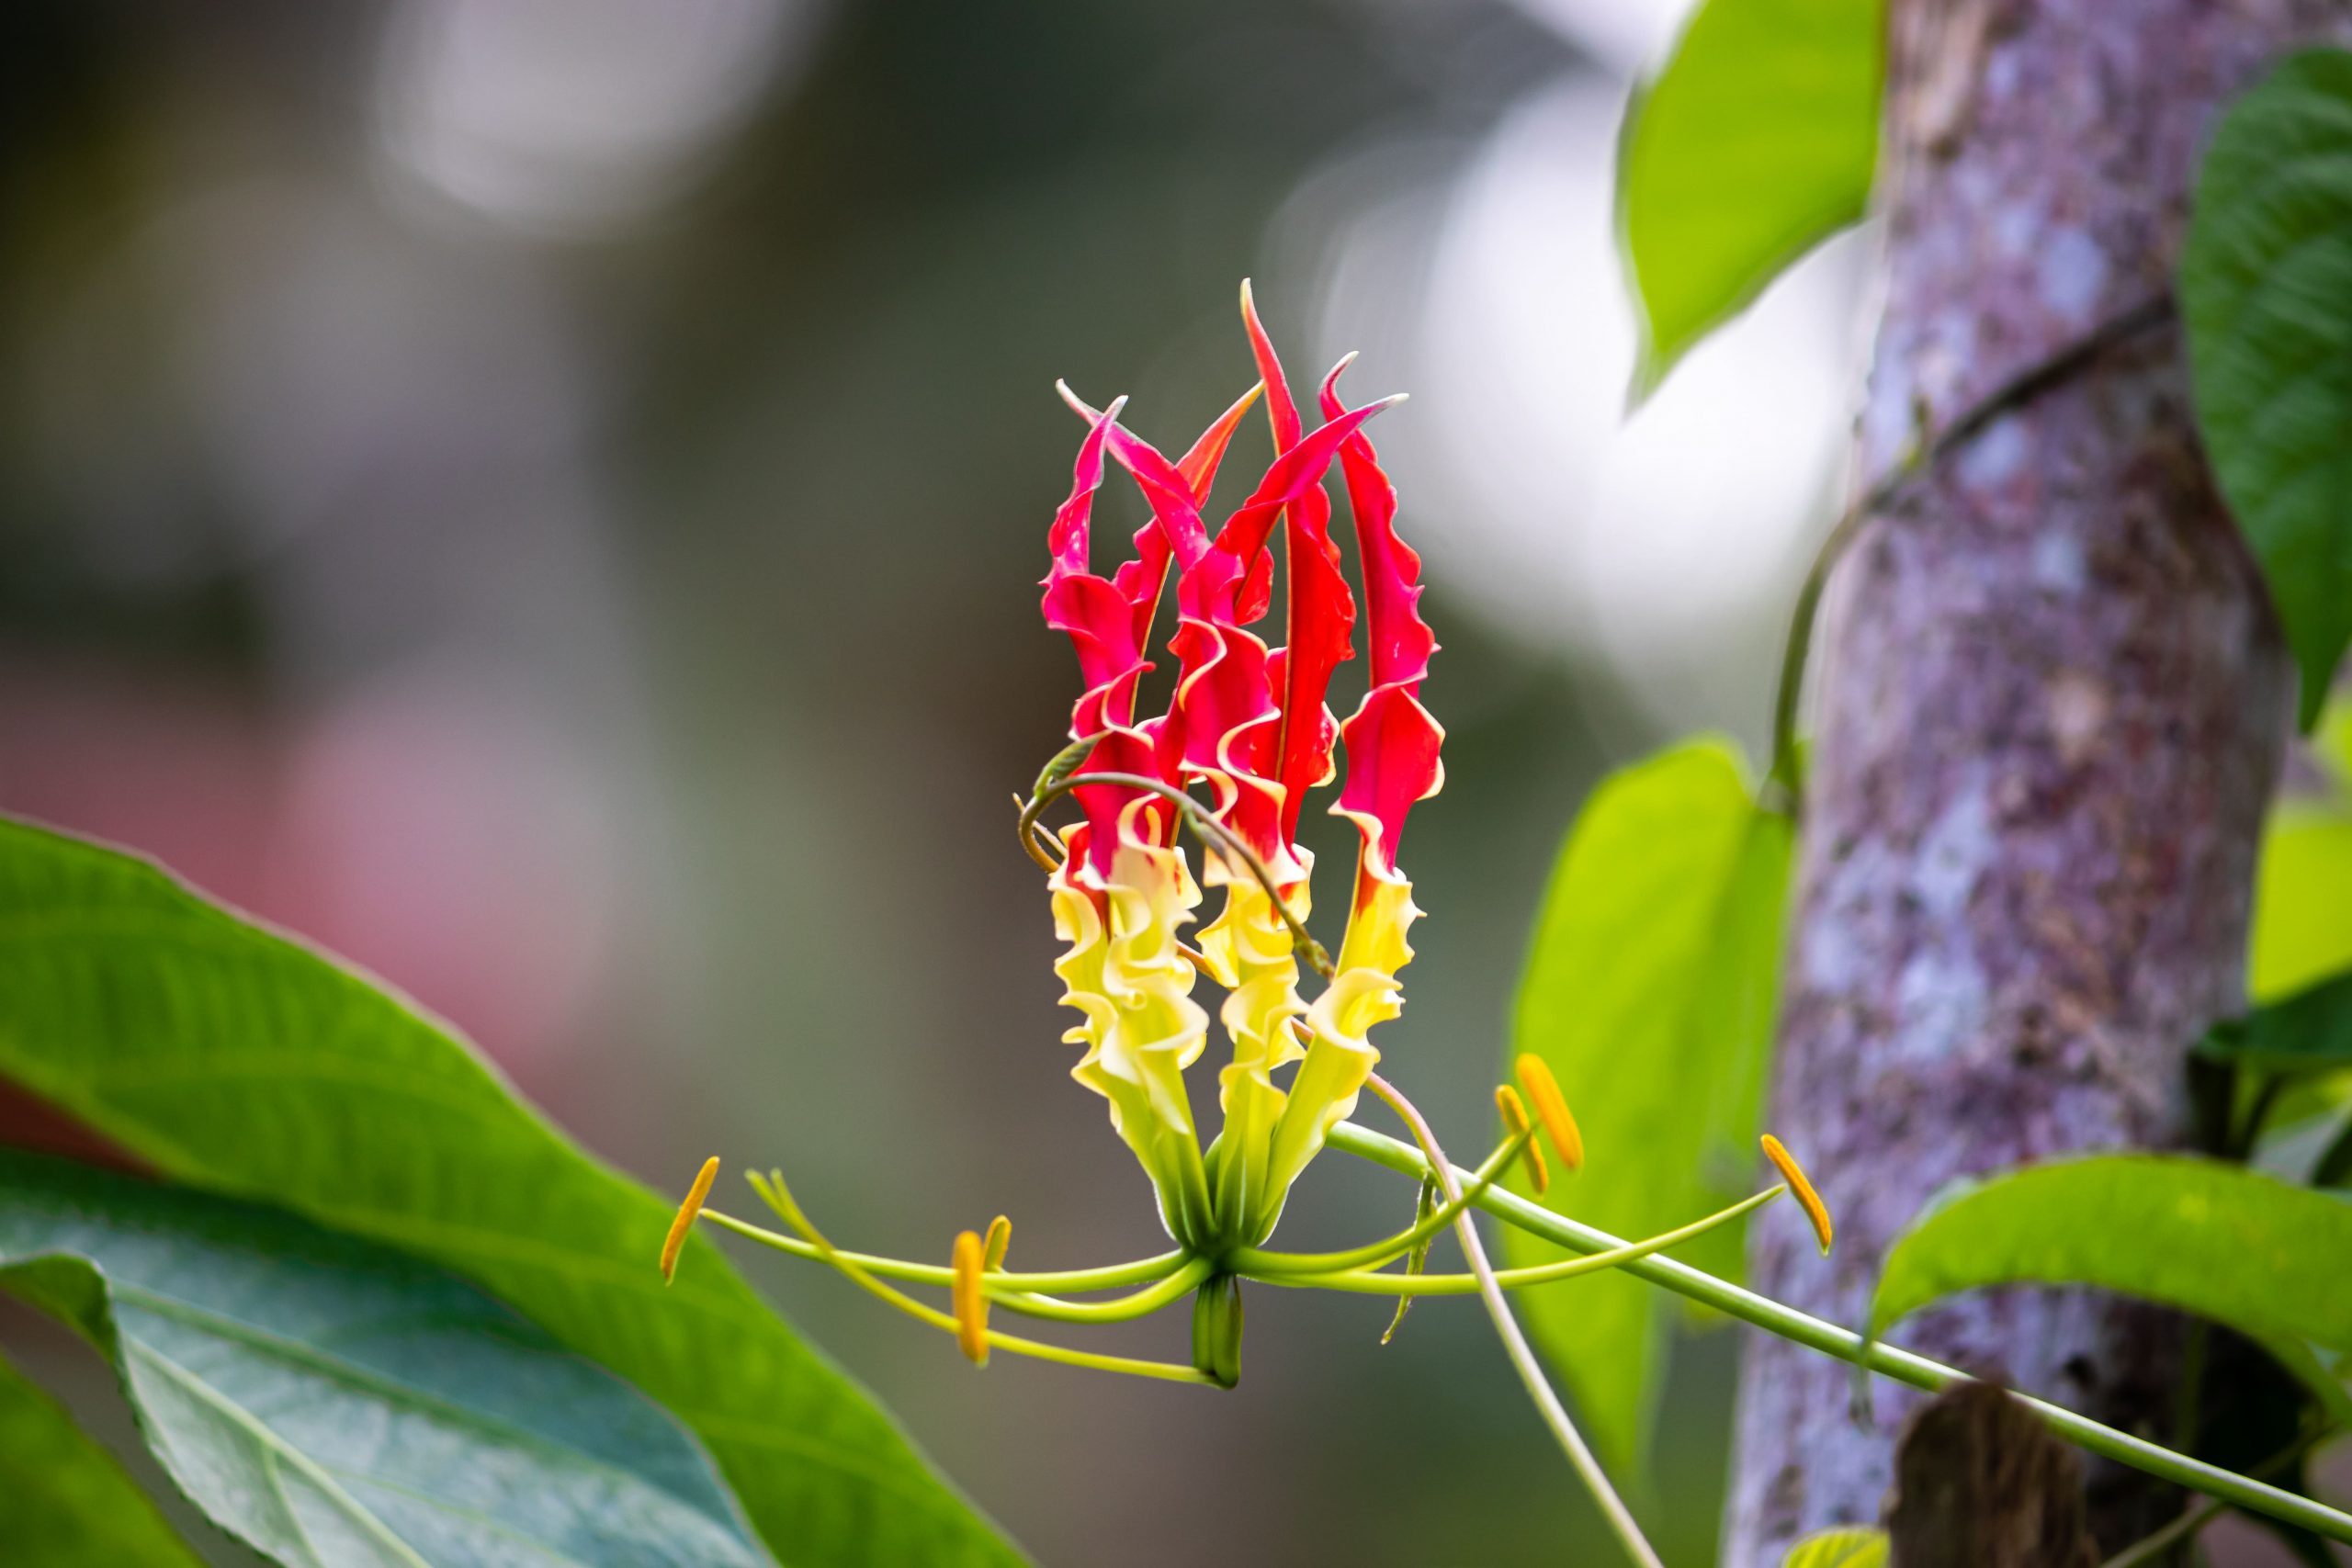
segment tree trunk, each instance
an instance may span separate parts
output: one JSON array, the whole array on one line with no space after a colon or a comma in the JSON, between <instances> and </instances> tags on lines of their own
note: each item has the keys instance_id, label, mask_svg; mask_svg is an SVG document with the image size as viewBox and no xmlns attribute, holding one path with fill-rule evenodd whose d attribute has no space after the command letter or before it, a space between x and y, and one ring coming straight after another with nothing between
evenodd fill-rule
<instances>
[{"instance_id":1,"label":"tree trunk","mask_svg":"<svg viewBox=\"0 0 2352 1568\"><path fill-rule=\"evenodd\" d=\"M2211 488L2194 440L2178 329L2159 316L1988 423L1865 523L1837 577L1823 666L1770 1123L1818 1179L1840 1223L1836 1255L1819 1260L1799 1216L1770 1211L1755 1229L1751 1271L1760 1289L1835 1320L1859 1325L1887 1242L1933 1191L1954 1178L2078 1150L2183 1143L2183 1055L2209 1021L2239 1007L2254 848L2288 717L2288 671L2253 566ZM2343 23L2344 6L2310 0L1896 0L1892 8L1885 175L1891 197L1887 297L1860 443L1865 477L1888 472L1915 432L1945 429L1994 389L2162 295L2169 284L2196 160L2215 111L2283 49ZM1869 1425L1857 1425L1845 1368L1760 1335L1747 1347L1724 1560L1736 1568L1770 1568L1794 1536L1837 1523L1874 1523L1892 1476L1892 1438L1915 1399L1879 1384ZM1975 1296L1903 1325L1898 1337L1927 1353L2168 1439L2177 1326L2154 1312L2077 1293L2018 1291ZM2109 1547L2163 1519L2178 1501L2130 1472L2090 1466L2090 1522Z\"/></svg>"}]
</instances>

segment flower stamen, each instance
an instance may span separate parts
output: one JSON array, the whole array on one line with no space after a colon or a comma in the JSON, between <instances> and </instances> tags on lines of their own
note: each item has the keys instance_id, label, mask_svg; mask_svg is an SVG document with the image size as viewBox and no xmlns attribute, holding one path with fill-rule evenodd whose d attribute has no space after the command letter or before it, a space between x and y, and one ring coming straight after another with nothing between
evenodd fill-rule
<instances>
[{"instance_id":1,"label":"flower stamen","mask_svg":"<svg viewBox=\"0 0 2352 1568\"><path fill-rule=\"evenodd\" d=\"M1796 1160L1778 1139L1770 1133L1761 1137L1761 1150L1783 1178L1807 1215L1817 1236L1821 1254L1826 1257L1830 1252L1833 1237L1833 1222L1827 1207Z\"/></svg>"},{"instance_id":2,"label":"flower stamen","mask_svg":"<svg viewBox=\"0 0 2352 1568\"><path fill-rule=\"evenodd\" d=\"M1008 1215L999 1214L990 1223L984 1236L983 1270L991 1273L1001 1271L1008 1253L1012 1228Z\"/></svg>"},{"instance_id":3,"label":"flower stamen","mask_svg":"<svg viewBox=\"0 0 2352 1568\"><path fill-rule=\"evenodd\" d=\"M660 1257L660 1268L665 1285L673 1280L678 1259L686 1237L704 1205L720 1167L720 1159L715 1156L707 1159L695 1177L669 1229Z\"/></svg>"},{"instance_id":4,"label":"flower stamen","mask_svg":"<svg viewBox=\"0 0 2352 1568\"><path fill-rule=\"evenodd\" d=\"M1584 1147L1579 1131L1550 1067L1539 1055L1522 1053L1516 1064L1517 1075L1530 1107L1568 1171L1578 1170L1584 1160Z\"/></svg>"},{"instance_id":5,"label":"flower stamen","mask_svg":"<svg viewBox=\"0 0 2352 1568\"><path fill-rule=\"evenodd\" d=\"M1523 1160L1532 1191L1539 1197L1547 1191L1550 1179L1548 1167L1539 1145L1529 1137L1532 1126L1526 1107L1516 1090L1507 1084L1496 1089L1496 1102L1507 1130L1512 1137L1525 1139Z\"/></svg>"},{"instance_id":6,"label":"flower stamen","mask_svg":"<svg viewBox=\"0 0 2352 1568\"><path fill-rule=\"evenodd\" d=\"M987 1329L988 1299L981 1282L987 1246L977 1233L967 1230L956 1235L951 1253L954 1280L951 1292L959 1348L976 1367L986 1367L989 1352L989 1337Z\"/></svg>"}]
</instances>

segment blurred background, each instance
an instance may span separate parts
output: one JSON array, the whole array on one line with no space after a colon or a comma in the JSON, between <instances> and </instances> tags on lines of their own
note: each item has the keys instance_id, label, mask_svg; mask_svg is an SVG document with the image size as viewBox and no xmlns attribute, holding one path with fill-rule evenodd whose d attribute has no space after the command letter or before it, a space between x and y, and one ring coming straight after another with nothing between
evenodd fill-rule
<instances>
[{"instance_id":1,"label":"blurred background","mask_svg":"<svg viewBox=\"0 0 2352 1568\"><path fill-rule=\"evenodd\" d=\"M1413 392L1376 430L1427 565L1450 787L1417 814L1403 855L1425 908L1407 1015L1382 1037L1390 1067L1453 1140L1484 1136L1523 937L1560 834L1597 773L1670 736L1707 727L1759 739L1787 603L1837 492L1867 273L1857 241L1808 259L1628 420L1634 333L1610 233L1614 130L1628 87L1674 34L1683 0L1204 0L1160 7L1049 0L416 0L401 5L15 0L0 28L0 807L119 841L377 971L457 1021L586 1145L666 1190L708 1153L781 1164L831 1232L874 1249L944 1258L953 1231L1009 1212L1020 1263L1061 1268L1155 1248L1148 1192L1094 1098L1069 1083L1045 890L1012 838L1010 796L1059 745L1078 685L1068 647L1037 619L1045 529L1082 429L1051 394L1056 376L1177 448L1252 378L1233 299L1247 275L1298 381L1357 347L1352 396ZM946 1471L1045 1563L1532 1564L1594 1523L1470 1301L1430 1303L1384 1350L1386 1301L1257 1297L1242 1388L1225 1398L1003 1360L976 1378L944 1343L815 1270L748 1257L764 1289L896 1411ZM1712 1553L1735 1344L1711 1334L1679 1357L1648 1516L1676 1562ZM1332 1157L1305 1183L1284 1239L1329 1247L1399 1223L1410 1192ZM1229 506L1270 455L1253 422L1218 498ZM1129 1337L1182 1355L1181 1314ZM1133 527L1143 511L1113 485L1102 515Z\"/></svg>"}]
</instances>

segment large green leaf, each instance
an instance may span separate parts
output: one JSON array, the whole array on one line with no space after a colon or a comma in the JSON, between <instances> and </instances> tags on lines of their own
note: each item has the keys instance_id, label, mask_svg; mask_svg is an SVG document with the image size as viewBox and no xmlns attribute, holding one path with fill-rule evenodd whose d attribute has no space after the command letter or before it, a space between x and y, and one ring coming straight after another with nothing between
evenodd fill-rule
<instances>
[{"instance_id":1,"label":"large green leaf","mask_svg":"<svg viewBox=\"0 0 2352 1568\"><path fill-rule=\"evenodd\" d=\"M1786 818L1759 810L1736 752L1718 741L1690 742L1609 777L1594 792L1568 837L1547 894L1516 1007L1513 1049L1541 1055L1565 1087L1585 1134L1589 1162L1580 1173L1557 1176L1544 1201L1589 1224L1628 1237L1670 1229L1745 1193L1774 1006L1792 835ZM1619 1466L1638 1466L1645 1456L1666 1361L1667 1299L1636 1280L1611 1273L1526 1295L1522 1308L1537 1340L1573 1389L1598 1441ZM1737 1276L1740 1236L1729 1226L1685 1250L1693 1263ZM1515 1262L1544 1261L1561 1253L1513 1229L1505 1243Z\"/></svg>"},{"instance_id":2,"label":"large green leaf","mask_svg":"<svg viewBox=\"0 0 2352 1568\"><path fill-rule=\"evenodd\" d=\"M2314 721L2352 631L2352 54L2316 50L2289 57L2231 107L2215 133L2199 175L2179 271L2198 419L2217 479L2261 566L2301 674L2302 722Z\"/></svg>"},{"instance_id":3,"label":"large green leaf","mask_svg":"<svg viewBox=\"0 0 2352 1568\"><path fill-rule=\"evenodd\" d=\"M565 1350L541 1329L465 1281L386 1248L330 1233L283 1213L33 1156L0 1153L0 1284L83 1332L113 1361L151 1450L179 1487L221 1528L289 1568L475 1568L518 1562L746 1568L766 1561L704 1455L674 1419L615 1376Z\"/></svg>"},{"instance_id":4,"label":"large green leaf","mask_svg":"<svg viewBox=\"0 0 2352 1568\"><path fill-rule=\"evenodd\" d=\"M2269 1347L2312 1344L2340 1355L2352 1349L2352 1204L2233 1165L2191 1156L2115 1154L2050 1162L1955 1186L1921 1213L1891 1247L1871 1306L1871 1332L1958 1292L2008 1283L2086 1285L2163 1303L2215 1321Z\"/></svg>"},{"instance_id":5,"label":"large green leaf","mask_svg":"<svg viewBox=\"0 0 2352 1568\"><path fill-rule=\"evenodd\" d=\"M1640 389L1654 386L1684 351L1761 291L1782 268L1824 237L1863 215L1876 163L1883 60L1882 0L1704 0L1657 80L1631 104L1622 135L1619 196L1621 223L1645 335Z\"/></svg>"},{"instance_id":6,"label":"large green leaf","mask_svg":"<svg viewBox=\"0 0 2352 1568\"><path fill-rule=\"evenodd\" d=\"M183 1543L111 1454L83 1432L64 1408L0 1358L0 1543L12 1568L198 1568L200 1560Z\"/></svg>"},{"instance_id":7,"label":"large green leaf","mask_svg":"<svg viewBox=\"0 0 2352 1568\"><path fill-rule=\"evenodd\" d=\"M866 1396L763 1305L712 1245L694 1237L672 1290L653 1267L673 1205L582 1153L548 1124L447 1028L336 963L212 906L142 861L27 826L0 823L0 1070L183 1182L285 1203L333 1228L387 1242L466 1274L676 1412L707 1446L771 1548L787 1563L996 1564L1017 1559L983 1519L933 1473Z\"/></svg>"}]
</instances>

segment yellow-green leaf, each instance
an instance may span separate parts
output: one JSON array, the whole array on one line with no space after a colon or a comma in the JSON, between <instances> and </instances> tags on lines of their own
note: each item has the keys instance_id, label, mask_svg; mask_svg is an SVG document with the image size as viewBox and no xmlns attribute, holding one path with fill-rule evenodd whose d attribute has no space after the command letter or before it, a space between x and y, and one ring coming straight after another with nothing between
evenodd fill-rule
<instances>
[{"instance_id":1,"label":"yellow-green leaf","mask_svg":"<svg viewBox=\"0 0 2352 1568\"><path fill-rule=\"evenodd\" d=\"M1761 1077L1773 1019L1792 832L1786 818L1758 809L1738 755L1724 742L1703 740L1682 745L1603 780L1571 829L1545 898L1515 1011L1513 1050L1539 1054L1557 1077L1585 1133L1585 1168L1556 1177L1544 1202L1614 1234L1635 1238L1677 1226L1747 1193ZM1665 1365L1668 1302L1639 1281L1612 1273L1526 1294L1521 1307L1536 1339L1572 1389L1601 1449L1620 1466L1638 1466L1645 1455ZM1728 1226L1685 1250L1690 1262L1737 1276L1738 1229ZM1505 1242L1514 1262L1542 1262L1563 1254L1513 1229Z\"/></svg>"},{"instance_id":2,"label":"yellow-green leaf","mask_svg":"<svg viewBox=\"0 0 2352 1568\"><path fill-rule=\"evenodd\" d=\"M1886 1532L1874 1529L1854 1528L1822 1531L1798 1540L1783 1558L1782 1568L1886 1568L1891 1546Z\"/></svg>"},{"instance_id":3,"label":"yellow-green leaf","mask_svg":"<svg viewBox=\"0 0 2352 1568\"><path fill-rule=\"evenodd\" d=\"M1955 1185L1919 1215L1890 1248L1873 1299L1870 1319L1871 1333L1960 1291L2012 1283L2091 1286L2164 1303L2213 1320L2261 1342L2310 1343L2338 1354L2352 1353L2352 1292L2344 1288L2352 1265L2352 1204L2235 1165L2189 1156L2107 1155L2049 1162Z\"/></svg>"},{"instance_id":4,"label":"yellow-green leaf","mask_svg":"<svg viewBox=\"0 0 2352 1568\"><path fill-rule=\"evenodd\" d=\"M1621 141L1620 220L1645 338L1639 389L1652 388L1687 348L1758 294L1784 266L1828 234L1860 218L1867 207L1876 161L1883 62L1882 0L1703 0L1662 72L1630 106Z\"/></svg>"}]
</instances>

